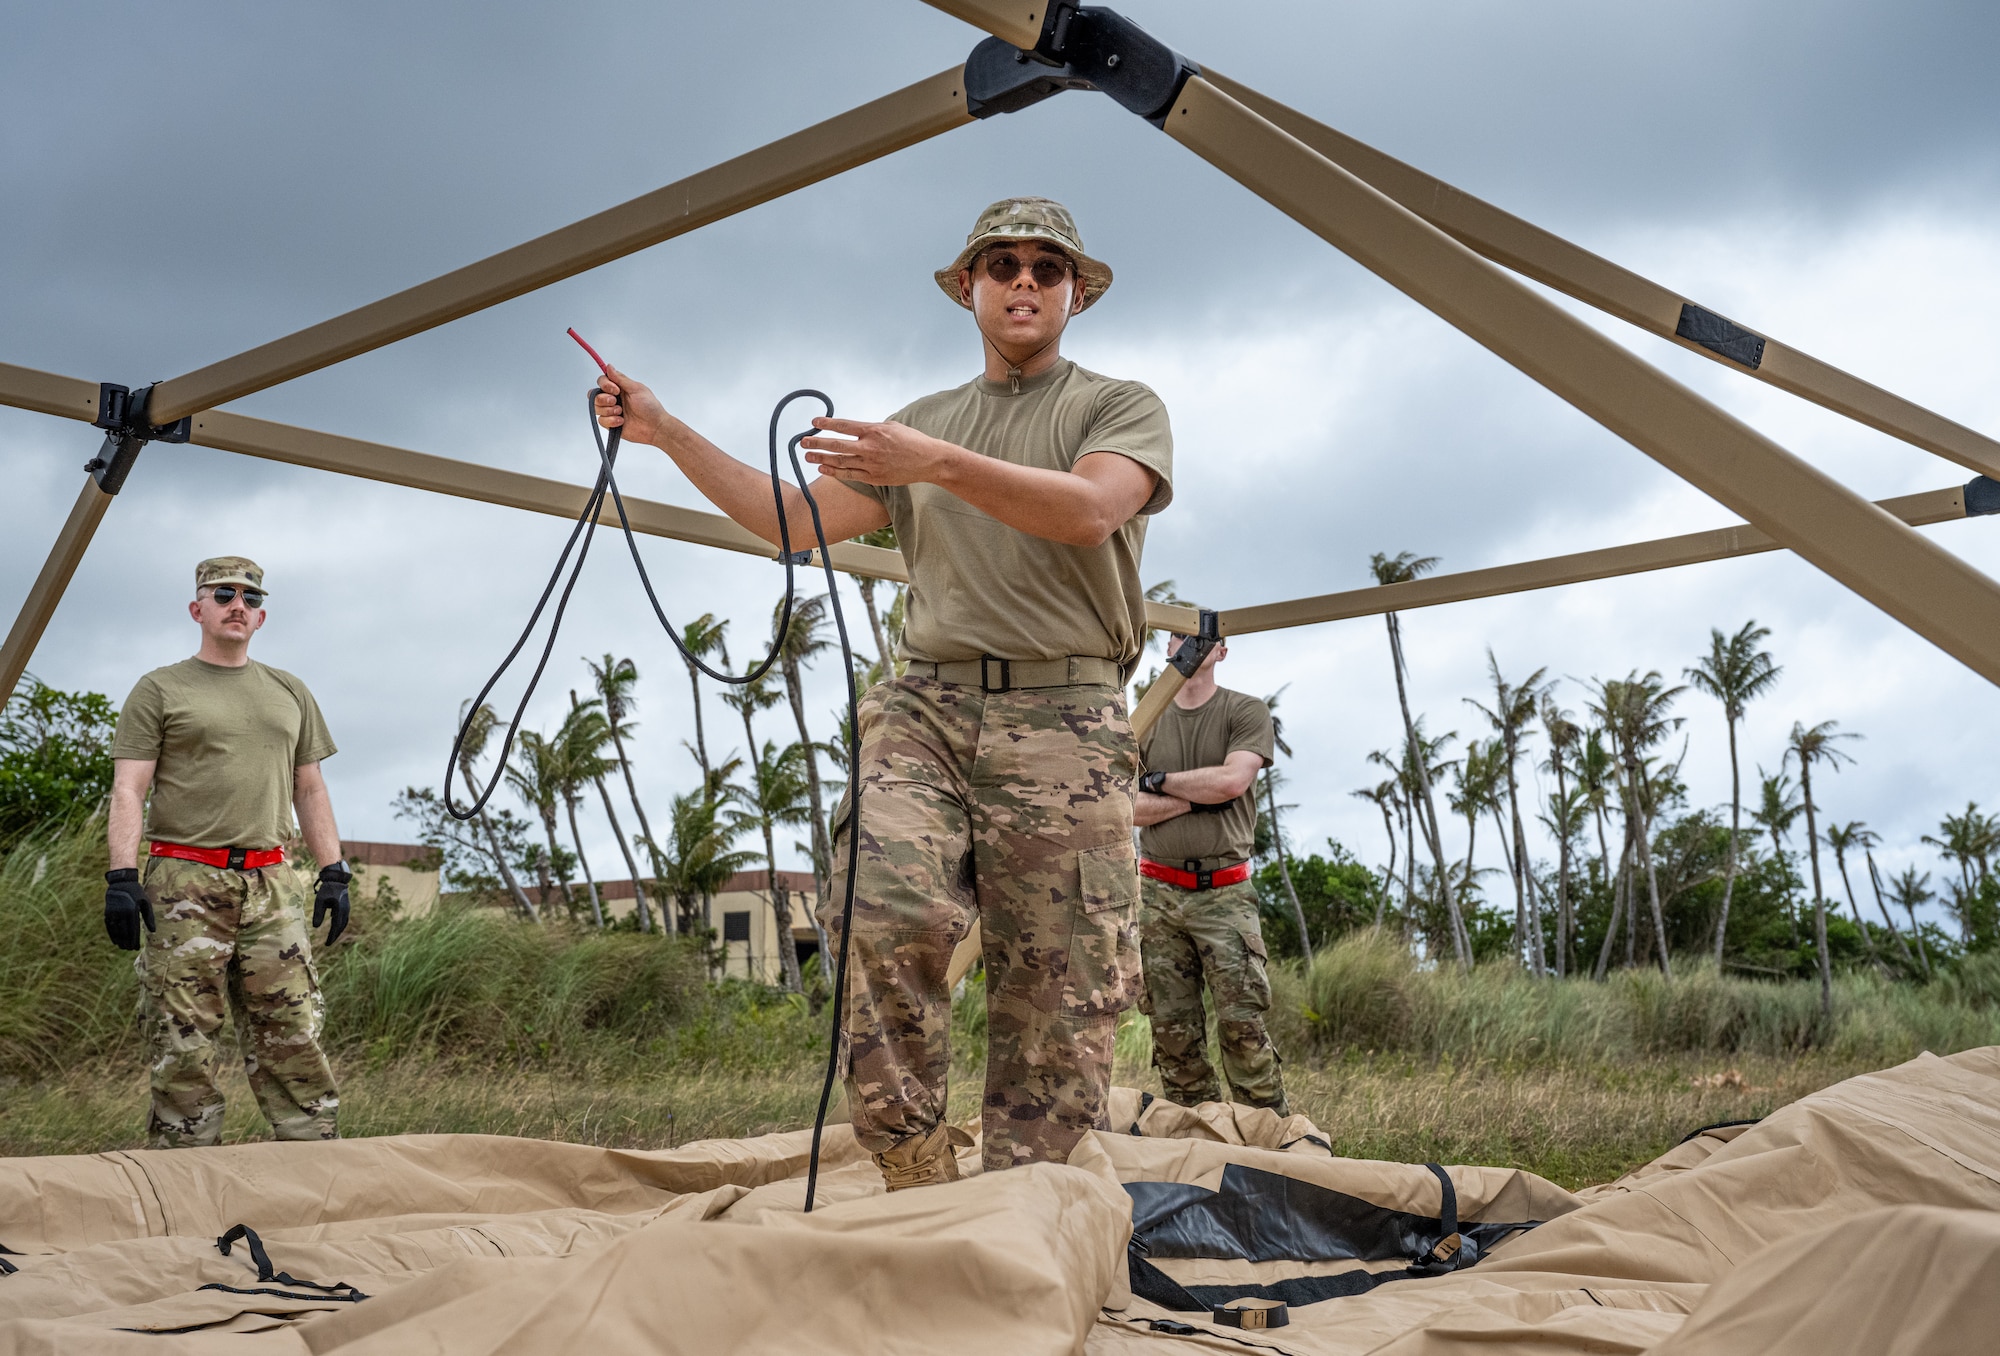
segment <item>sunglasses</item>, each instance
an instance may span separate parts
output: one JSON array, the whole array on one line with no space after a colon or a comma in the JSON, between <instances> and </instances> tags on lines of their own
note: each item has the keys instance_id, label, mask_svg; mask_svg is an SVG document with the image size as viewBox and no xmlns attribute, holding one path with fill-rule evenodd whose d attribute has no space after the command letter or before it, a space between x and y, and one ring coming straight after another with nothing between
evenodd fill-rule
<instances>
[{"instance_id":1,"label":"sunglasses","mask_svg":"<svg viewBox=\"0 0 2000 1356\"><path fill-rule=\"evenodd\" d=\"M1070 274L1072 266L1068 258L1045 256L1038 258L1030 265L1024 265L1021 259L1013 253L1000 252L987 255L985 262L985 270L988 277L996 283L1005 284L1013 282L1025 266L1038 286L1047 289L1055 288Z\"/></svg>"},{"instance_id":2,"label":"sunglasses","mask_svg":"<svg viewBox=\"0 0 2000 1356\"><path fill-rule=\"evenodd\" d=\"M266 595L263 591L252 589L241 589L235 586L216 586L212 591L212 598L218 606L227 606L234 602L240 593L246 605L253 609L259 609L263 607Z\"/></svg>"}]
</instances>

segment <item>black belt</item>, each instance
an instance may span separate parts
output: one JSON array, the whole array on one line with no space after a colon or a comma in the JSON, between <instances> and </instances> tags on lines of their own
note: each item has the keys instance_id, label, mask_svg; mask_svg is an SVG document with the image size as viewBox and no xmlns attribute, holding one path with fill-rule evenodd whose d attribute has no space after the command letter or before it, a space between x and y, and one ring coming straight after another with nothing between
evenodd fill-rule
<instances>
[{"instance_id":1,"label":"black belt","mask_svg":"<svg viewBox=\"0 0 2000 1356\"><path fill-rule=\"evenodd\" d=\"M1210 1313L1213 1323L1249 1330L1256 1330L1289 1326L1288 1306L1284 1302L1246 1298L1211 1308Z\"/></svg>"}]
</instances>

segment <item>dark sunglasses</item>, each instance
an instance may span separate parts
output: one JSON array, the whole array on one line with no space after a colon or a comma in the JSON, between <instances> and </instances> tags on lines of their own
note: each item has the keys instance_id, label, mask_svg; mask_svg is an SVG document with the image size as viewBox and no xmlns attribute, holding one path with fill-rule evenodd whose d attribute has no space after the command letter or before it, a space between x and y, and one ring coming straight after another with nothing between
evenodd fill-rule
<instances>
[{"instance_id":1,"label":"dark sunglasses","mask_svg":"<svg viewBox=\"0 0 2000 1356\"><path fill-rule=\"evenodd\" d=\"M216 586L212 591L212 598L219 606L227 606L234 602L240 592L246 605L253 609L263 608L266 594L262 591L253 589L240 589L235 586Z\"/></svg>"},{"instance_id":2,"label":"dark sunglasses","mask_svg":"<svg viewBox=\"0 0 2000 1356\"><path fill-rule=\"evenodd\" d=\"M1066 258L1044 256L1027 266L1032 277L1039 287L1047 289L1056 287L1069 275L1072 265ZM988 277L996 283L1006 284L1015 280L1024 266L1019 257L1012 253L998 252L986 256L985 269Z\"/></svg>"}]
</instances>

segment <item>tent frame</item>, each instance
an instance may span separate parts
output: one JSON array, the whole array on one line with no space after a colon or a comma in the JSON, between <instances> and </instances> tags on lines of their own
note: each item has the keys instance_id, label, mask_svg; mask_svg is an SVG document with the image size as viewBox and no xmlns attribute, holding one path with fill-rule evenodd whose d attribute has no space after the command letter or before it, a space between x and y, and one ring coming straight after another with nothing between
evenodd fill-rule
<instances>
[{"instance_id":1,"label":"tent frame","mask_svg":"<svg viewBox=\"0 0 2000 1356\"><path fill-rule=\"evenodd\" d=\"M1729 319L1185 58L1111 10L1054 0L925 0L989 34L963 64L556 231L333 318L138 392L0 363L0 403L103 426L107 440L0 650L0 693L13 691L134 458L148 441L180 441L538 512L574 517L589 494L583 487L234 414L217 406L422 332L678 236L981 118L1015 111L1067 90L1100 90L1747 520L1720 530L1219 613L1213 628L1223 638L1788 548L1997 684L2000 680L2000 584L1917 533L1914 527L2000 511L2000 442ZM1971 483L1873 504L1726 413L1518 280L1517 273L1708 358L1979 473ZM720 515L627 499L635 531L775 559L777 548ZM829 548L834 568L878 579L907 581L899 553L848 542ZM1133 715L1135 729L1148 729L1184 680L1170 663ZM1193 609L1148 604L1147 624L1188 635L1200 628Z\"/></svg>"}]
</instances>

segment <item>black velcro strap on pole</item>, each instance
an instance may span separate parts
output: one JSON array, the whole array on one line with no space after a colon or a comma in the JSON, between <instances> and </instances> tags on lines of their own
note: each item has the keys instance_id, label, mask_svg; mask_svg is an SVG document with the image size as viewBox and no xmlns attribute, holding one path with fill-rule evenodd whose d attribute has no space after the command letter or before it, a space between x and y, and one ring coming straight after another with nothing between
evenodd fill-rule
<instances>
[{"instance_id":1,"label":"black velcro strap on pole","mask_svg":"<svg viewBox=\"0 0 2000 1356\"><path fill-rule=\"evenodd\" d=\"M288 1287L296 1287L322 1292L321 1296L289 1295L284 1297L304 1299L321 1297L347 1302L356 1302L370 1297L348 1283L326 1284L302 1280L284 1272L276 1270L258 1234L246 1224L238 1223L215 1240L218 1250L225 1256L231 1255L232 1245L238 1241L246 1242L260 1285L275 1284ZM240 1293L283 1294L276 1290L248 1290L217 1283L211 1283L198 1288Z\"/></svg>"}]
</instances>

